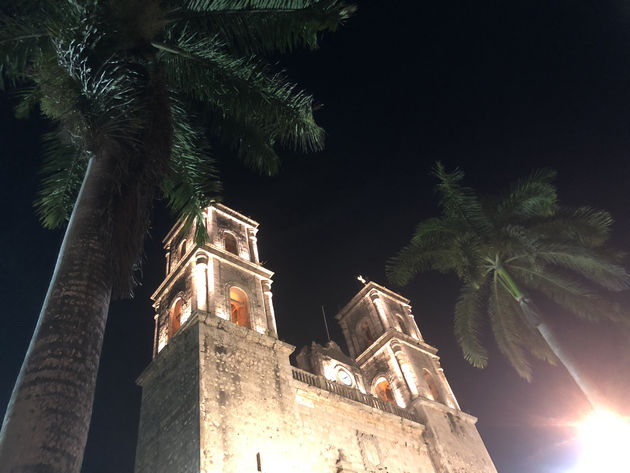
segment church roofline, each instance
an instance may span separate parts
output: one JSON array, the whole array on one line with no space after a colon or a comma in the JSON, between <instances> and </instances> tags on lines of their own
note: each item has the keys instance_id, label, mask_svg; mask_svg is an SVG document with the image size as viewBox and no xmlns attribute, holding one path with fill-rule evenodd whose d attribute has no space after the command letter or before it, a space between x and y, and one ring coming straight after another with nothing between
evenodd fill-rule
<instances>
[{"instance_id":1,"label":"church roofline","mask_svg":"<svg viewBox=\"0 0 630 473\"><path fill-rule=\"evenodd\" d=\"M404 344L425 353L434 359L439 360L438 349L430 345L425 342L416 340L406 335L401 336L401 333L396 330L388 329L372 343L372 344L356 357L356 364L362 369L364 368L366 363L375 355L388 347L388 342L393 339L400 343Z\"/></svg>"},{"instance_id":2,"label":"church roofline","mask_svg":"<svg viewBox=\"0 0 630 473\"><path fill-rule=\"evenodd\" d=\"M206 208L205 210L212 208L230 217L243 223L250 228L257 229L259 225L259 223L252 219L220 203L213 203ZM184 224L184 221L178 221L171 229L163 239L162 242L165 245L169 241L180 231Z\"/></svg>"},{"instance_id":3,"label":"church roofline","mask_svg":"<svg viewBox=\"0 0 630 473\"><path fill-rule=\"evenodd\" d=\"M224 205L219 203L215 203L210 206L236 219L241 221L250 227L255 228L259 227L259 223L243 214L236 211Z\"/></svg>"},{"instance_id":4,"label":"church roofline","mask_svg":"<svg viewBox=\"0 0 630 473\"><path fill-rule=\"evenodd\" d=\"M399 294L383 286L372 281L368 281L364 286L335 316L335 320L340 320L373 289L405 305L410 305L410 300Z\"/></svg>"}]
</instances>

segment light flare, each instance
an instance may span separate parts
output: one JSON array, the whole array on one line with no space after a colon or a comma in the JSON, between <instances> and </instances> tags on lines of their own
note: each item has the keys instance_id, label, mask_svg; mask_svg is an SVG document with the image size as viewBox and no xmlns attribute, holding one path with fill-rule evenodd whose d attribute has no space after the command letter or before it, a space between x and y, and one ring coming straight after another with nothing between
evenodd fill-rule
<instances>
[{"instance_id":1,"label":"light flare","mask_svg":"<svg viewBox=\"0 0 630 473\"><path fill-rule=\"evenodd\" d=\"M600 472L613 473L628 473L630 469L630 422L626 419L607 411L595 411L578 425L578 436L581 447L578 463L572 473L596 473Z\"/></svg>"}]
</instances>

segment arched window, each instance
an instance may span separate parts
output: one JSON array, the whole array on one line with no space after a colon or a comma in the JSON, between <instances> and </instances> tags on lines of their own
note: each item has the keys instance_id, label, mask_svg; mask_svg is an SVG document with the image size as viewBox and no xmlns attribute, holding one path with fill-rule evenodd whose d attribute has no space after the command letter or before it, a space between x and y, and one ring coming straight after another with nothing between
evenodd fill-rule
<instances>
[{"instance_id":1,"label":"arched window","mask_svg":"<svg viewBox=\"0 0 630 473\"><path fill-rule=\"evenodd\" d=\"M245 292L233 286L229 291L231 308L231 321L236 324L245 327L250 328L250 319L248 305L248 299Z\"/></svg>"},{"instance_id":2,"label":"arched window","mask_svg":"<svg viewBox=\"0 0 630 473\"><path fill-rule=\"evenodd\" d=\"M402 315L398 314L395 314L395 319L399 326L401 332L407 335L409 335L409 331L408 330L404 319Z\"/></svg>"},{"instance_id":3,"label":"arched window","mask_svg":"<svg viewBox=\"0 0 630 473\"><path fill-rule=\"evenodd\" d=\"M182 308L183 302L181 298L177 298L171 307L169 318L169 338L173 337L175 333L180 329L181 323Z\"/></svg>"},{"instance_id":4,"label":"arched window","mask_svg":"<svg viewBox=\"0 0 630 473\"><path fill-rule=\"evenodd\" d=\"M427 369L425 368L423 371L425 381L429 389L428 397L438 402L440 399L439 391L437 387L433 377Z\"/></svg>"},{"instance_id":5,"label":"arched window","mask_svg":"<svg viewBox=\"0 0 630 473\"><path fill-rule=\"evenodd\" d=\"M379 378L374 387L374 391L376 396L382 400L387 402L396 403L391 387L388 381L384 378Z\"/></svg>"},{"instance_id":6,"label":"arched window","mask_svg":"<svg viewBox=\"0 0 630 473\"><path fill-rule=\"evenodd\" d=\"M184 239L181 244L180 246L179 259L182 259L184 256L186 252L187 246L187 240Z\"/></svg>"},{"instance_id":7,"label":"arched window","mask_svg":"<svg viewBox=\"0 0 630 473\"><path fill-rule=\"evenodd\" d=\"M238 254L237 243L236 237L233 234L229 233L225 233L224 236L224 242L225 250L229 252L234 254Z\"/></svg>"}]
</instances>

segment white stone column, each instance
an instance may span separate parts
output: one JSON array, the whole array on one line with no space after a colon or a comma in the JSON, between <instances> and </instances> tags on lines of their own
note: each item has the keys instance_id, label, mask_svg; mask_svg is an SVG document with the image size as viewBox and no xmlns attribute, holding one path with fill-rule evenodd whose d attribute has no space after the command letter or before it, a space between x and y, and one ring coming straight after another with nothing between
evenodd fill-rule
<instances>
[{"instance_id":1,"label":"white stone column","mask_svg":"<svg viewBox=\"0 0 630 473\"><path fill-rule=\"evenodd\" d=\"M156 311L156 313L154 316L155 324L154 331L153 352L153 357L154 359L158 352L158 319L159 315Z\"/></svg>"},{"instance_id":2,"label":"white stone column","mask_svg":"<svg viewBox=\"0 0 630 473\"><path fill-rule=\"evenodd\" d=\"M410 392L411 399L415 399L420 394L417 386L417 380L414 375L413 370L410 364L407 356L404 352L401 345L394 341L390 344L390 348L395 361L402 376Z\"/></svg>"},{"instance_id":3,"label":"white stone column","mask_svg":"<svg viewBox=\"0 0 630 473\"><path fill-rule=\"evenodd\" d=\"M270 334L276 338L278 337L274 311L273 307L271 287L272 281L270 280L261 280L262 285L264 301L266 317L267 317L267 328Z\"/></svg>"},{"instance_id":4,"label":"white stone column","mask_svg":"<svg viewBox=\"0 0 630 473\"><path fill-rule=\"evenodd\" d=\"M407 305L404 305L405 313L407 320L411 320L411 326L410 335L414 338L418 339L420 341L424 341L414 316L411 311L411 307Z\"/></svg>"},{"instance_id":5,"label":"white stone column","mask_svg":"<svg viewBox=\"0 0 630 473\"><path fill-rule=\"evenodd\" d=\"M459 405L451 388L447 380L442 367L437 367L436 371L440 381L441 388L440 388L443 394L446 394L446 403L449 407L454 408L460 409Z\"/></svg>"},{"instance_id":6,"label":"white stone column","mask_svg":"<svg viewBox=\"0 0 630 473\"><path fill-rule=\"evenodd\" d=\"M382 324L383 328L383 332L387 331L391 326L387 317L383 302L376 291L371 291L369 295L376 309Z\"/></svg>"},{"instance_id":7,"label":"white stone column","mask_svg":"<svg viewBox=\"0 0 630 473\"><path fill-rule=\"evenodd\" d=\"M196 254L195 265L193 271L193 300L194 302L193 309L206 312L208 311L208 302L209 298L208 291L208 256L202 253Z\"/></svg>"},{"instance_id":8,"label":"white stone column","mask_svg":"<svg viewBox=\"0 0 630 473\"><path fill-rule=\"evenodd\" d=\"M259 255L257 245L256 229L251 229L251 227L248 231L248 236L249 246L251 258L254 263L259 264Z\"/></svg>"}]
</instances>

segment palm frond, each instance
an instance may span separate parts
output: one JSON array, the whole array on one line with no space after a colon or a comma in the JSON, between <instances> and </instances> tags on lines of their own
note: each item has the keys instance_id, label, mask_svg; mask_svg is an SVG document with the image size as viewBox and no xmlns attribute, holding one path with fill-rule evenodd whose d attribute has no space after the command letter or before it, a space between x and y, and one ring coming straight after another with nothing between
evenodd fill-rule
<instances>
[{"instance_id":1,"label":"palm frond","mask_svg":"<svg viewBox=\"0 0 630 473\"><path fill-rule=\"evenodd\" d=\"M274 175L279 171L280 165L280 158L273 147L273 142L258 128L247 122L237 122L227 117L221 117L213 116L208 119L210 134L215 137L231 150L250 168L263 174L270 176Z\"/></svg>"},{"instance_id":2,"label":"palm frond","mask_svg":"<svg viewBox=\"0 0 630 473\"><path fill-rule=\"evenodd\" d=\"M526 226L517 224L507 224L497 228L495 236L492 240L493 245L499 253L505 255L505 260L508 261L525 257L531 259L532 255L535 255L539 249L541 244L539 235L531 231Z\"/></svg>"},{"instance_id":3,"label":"palm frond","mask_svg":"<svg viewBox=\"0 0 630 473\"><path fill-rule=\"evenodd\" d=\"M441 241L444 238L451 238L456 235L458 229L454 226L455 222L450 221L444 218L430 218L421 222L416 226L412 238L412 242L419 243L424 243L428 239Z\"/></svg>"},{"instance_id":4,"label":"palm frond","mask_svg":"<svg viewBox=\"0 0 630 473\"><path fill-rule=\"evenodd\" d=\"M353 14L356 8L338 0L302 0L294 2L275 2L275 6L264 5L265 2L190 2L188 8L176 8L168 15L168 19L173 25L173 29L185 28L205 35L209 32L213 32L231 48L240 54L247 55L262 53L282 53L291 51L297 47L318 48L318 33L326 31L334 31Z\"/></svg>"},{"instance_id":5,"label":"palm frond","mask_svg":"<svg viewBox=\"0 0 630 473\"><path fill-rule=\"evenodd\" d=\"M309 0L187 0L184 4L184 8L194 11L231 11L254 10L292 10L304 8L309 2Z\"/></svg>"},{"instance_id":6,"label":"palm frond","mask_svg":"<svg viewBox=\"0 0 630 473\"><path fill-rule=\"evenodd\" d=\"M498 219L509 222L516 220L521 223L530 218L544 218L553 215L557 207L557 195L556 190L552 183L556 176L556 171L549 169L541 169L535 171L527 177L516 181L511 185L507 196L500 200L496 210Z\"/></svg>"},{"instance_id":7,"label":"palm frond","mask_svg":"<svg viewBox=\"0 0 630 473\"><path fill-rule=\"evenodd\" d=\"M42 111L49 117L58 121L73 139L76 146L92 153L110 142L123 153L129 152L142 153L144 136L151 121L153 103L148 95L150 78L121 58L113 56L101 63L98 70L94 71L90 61L91 48L99 41L97 32L85 29L80 40L73 40L67 43L60 41L55 42L57 64L49 65L52 69L40 83L42 91ZM59 68L62 73L55 76L55 68Z\"/></svg>"},{"instance_id":8,"label":"palm frond","mask_svg":"<svg viewBox=\"0 0 630 473\"><path fill-rule=\"evenodd\" d=\"M15 108L15 117L21 119L25 119L31 116L36 109L41 99L41 96L39 88L34 86L25 86L15 91L15 95L19 100L19 101Z\"/></svg>"},{"instance_id":9,"label":"palm frond","mask_svg":"<svg viewBox=\"0 0 630 473\"><path fill-rule=\"evenodd\" d=\"M178 219L184 222L184 231L187 231L195 223L195 243L202 245L207 242L208 236L202 213L211 200L218 200L221 189L217 171L214 166L214 161L211 157L209 147L203 138L202 132L191 124L191 118L177 98L172 95L171 104L174 130L171 169L162 182L161 187L171 211L178 215Z\"/></svg>"},{"instance_id":10,"label":"palm frond","mask_svg":"<svg viewBox=\"0 0 630 473\"><path fill-rule=\"evenodd\" d=\"M471 282L476 283L483 275L485 271L482 263L484 252L484 248L482 243L476 234L470 233L461 233L451 240L453 244L451 257L452 261L447 262L446 266L440 268L440 261L434 262L434 268L443 272L453 269L461 280L466 283Z\"/></svg>"},{"instance_id":11,"label":"palm frond","mask_svg":"<svg viewBox=\"0 0 630 473\"><path fill-rule=\"evenodd\" d=\"M487 295L487 288L484 283L480 288L470 284L462 286L458 300L455 306L454 326L456 338L463 352L465 359L472 365L478 368L483 368L487 365L488 355L480 340L482 328L482 311Z\"/></svg>"},{"instance_id":12,"label":"palm frond","mask_svg":"<svg viewBox=\"0 0 630 473\"><path fill-rule=\"evenodd\" d=\"M463 171L456 169L452 172L447 172L441 162L437 162L433 169L433 174L439 179L435 189L439 195L440 201L440 205L446 217L455 221L459 220L463 221L473 230L479 232L480 236L485 235L492 230L491 224L484 212L480 202L474 190L470 188L461 185L464 175Z\"/></svg>"},{"instance_id":13,"label":"palm frond","mask_svg":"<svg viewBox=\"0 0 630 473\"><path fill-rule=\"evenodd\" d=\"M68 221L87 166L86 156L81 154L75 147L62 141L59 131L45 134L43 139L44 155L44 161L41 169L42 183L36 200L34 204L42 225L47 228L52 229L63 227Z\"/></svg>"},{"instance_id":14,"label":"palm frond","mask_svg":"<svg viewBox=\"0 0 630 473\"><path fill-rule=\"evenodd\" d=\"M0 13L0 56L3 60L0 64L0 90L5 90L8 85L15 87L21 82L32 78L32 65L42 53L43 49L50 48L47 39L45 29L39 29L34 31L25 23L5 14Z\"/></svg>"},{"instance_id":15,"label":"palm frond","mask_svg":"<svg viewBox=\"0 0 630 473\"><path fill-rule=\"evenodd\" d=\"M416 275L421 272L431 269L435 269L443 272L447 272L454 269L454 265L457 264L456 258L453 258L453 250L450 245L450 242L443 242L443 245L428 245L426 243L419 243L413 242L406 246L396 255L388 260L386 267L387 278L392 283L400 286L404 286Z\"/></svg>"},{"instance_id":16,"label":"palm frond","mask_svg":"<svg viewBox=\"0 0 630 473\"><path fill-rule=\"evenodd\" d=\"M612 217L608 212L585 206L574 209L570 208L560 208L550 217L535 223L531 228L532 231L538 234L551 239L562 240L590 248L596 248L602 245L608 239L613 221Z\"/></svg>"},{"instance_id":17,"label":"palm frond","mask_svg":"<svg viewBox=\"0 0 630 473\"><path fill-rule=\"evenodd\" d=\"M159 60L163 65L166 79L173 87L177 87L192 98L207 103L216 108L217 113L235 122L248 124L261 130L273 143L289 146L304 151L315 151L321 149L324 137L323 130L315 123L312 107L312 97L299 90L280 73L272 73L255 60L236 58L226 53L216 38L202 38L192 34L184 33L178 39L174 47L153 43L159 51Z\"/></svg>"},{"instance_id":18,"label":"palm frond","mask_svg":"<svg viewBox=\"0 0 630 473\"><path fill-rule=\"evenodd\" d=\"M630 274L621 266L610 262L592 250L576 245L567 245L560 243L547 242L536 254L536 259L551 265L568 269L577 273L583 277L611 291L618 291L627 289L630 285Z\"/></svg>"},{"instance_id":19,"label":"palm frond","mask_svg":"<svg viewBox=\"0 0 630 473\"><path fill-rule=\"evenodd\" d=\"M531 268L515 265L511 269L527 288L539 292L560 306L583 319L593 322L607 320L625 325L630 325L630 314L623 313L620 306L601 297L595 292L577 279L549 268L542 270L535 270Z\"/></svg>"}]
</instances>

